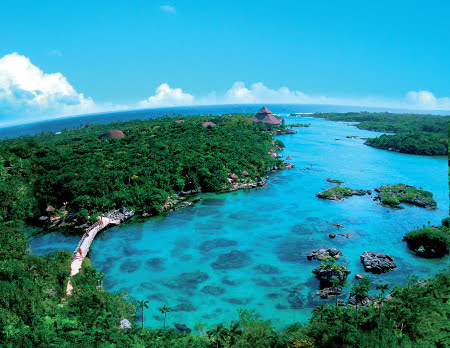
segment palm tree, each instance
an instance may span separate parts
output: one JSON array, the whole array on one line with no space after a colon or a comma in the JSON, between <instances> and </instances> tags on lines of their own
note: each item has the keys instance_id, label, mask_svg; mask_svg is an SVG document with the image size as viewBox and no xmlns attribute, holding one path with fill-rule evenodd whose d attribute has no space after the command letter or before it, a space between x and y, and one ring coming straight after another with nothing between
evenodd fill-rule
<instances>
[{"instance_id":1,"label":"palm tree","mask_svg":"<svg viewBox=\"0 0 450 348\"><path fill-rule=\"evenodd\" d=\"M167 306L165 304L164 306L159 308L159 310L163 315L164 313L164 331L166 327L166 317L167 315L171 310L172 309Z\"/></svg>"},{"instance_id":2,"label":"palm tree","mask_svg":"<svg viewBox=\"0 0 450 348\"><path fill-rule=\"evenodd\" d=\"M366 276L361 279L359 283L354 283L352 289L350 293L350 296L355 296L356 319L356 326L358 326L358 303L364 299L367 295L370 290L371 284L371 283L370 279Z\"/></svg>"},{"instance_id":3,"label":"palm tree","mask_svg":"<svg viewBox=\"0 0 450 348\"><path fill-rule=\"evenodd\" d=\"M146 300L144 301L137 301L138 305L138 308L140 308L142 312L142 330L144 327L144 306L147 310L149 308L148 303L148 301Z\"/></svg>"},{"instance_id":4,"label":"palm tree","mask_svg":"<svg viewBox=\"0 0 450 348\"><path fill-rule=\"evenodd\" d=\"M234 345L236 341L236 337L242 335L243 331L241 327L239 322L235 322L235 323L231 325L229 331L230 345Z\"/></svg>"},{"instance_id":5,"label":"palm tree","mask_svg":"<svg viewBox=\"0 0 450 348\"><path fill-rule=\"evenodd\" d=\"M382 306L384 298L384 295L385 291L389 289L389 288L388 284L384 284L380 285L377 285L375 289L380 290L379 299L380 303L379 304L379 321L380 333L381 331L381 322Z\"/></svg>"},{"instance_id":6,"label":"palm tree","mask_svg":"<svg viewBox=\"0 0 450 348\"><path fill-rule=\"evenodd\" d=\"M226 343L228 335L229 337L230 335L230 330L227 328L222 325L224 324L219 324L218 326L210 330L206 333L208 337L211 341L216 343L216 347L218 348L222 346L221 342L222 343ZM233 326L234 330L234 334L240 334L241 332L242 331L238 330L239 323L236 324L238 325Z\"/></svg>"},{"instance_id":7,"label":"palm tree","mask_svg":"<svg viewBox=\"0 0 450 348\"><path fill-rule=\"evenodd\" d=\"M320 317L320 325L322 328L323 316L327 310L327 305L321 304L313 310L313 313L317 313Z\"/></svg>"}]
</instances>

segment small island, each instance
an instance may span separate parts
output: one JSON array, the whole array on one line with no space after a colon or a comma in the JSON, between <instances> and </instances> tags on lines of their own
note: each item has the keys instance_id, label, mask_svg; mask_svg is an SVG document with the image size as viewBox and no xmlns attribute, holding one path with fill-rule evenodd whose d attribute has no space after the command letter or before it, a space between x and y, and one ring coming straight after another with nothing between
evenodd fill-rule
<instances>
[{"instance_id":1,"label":"small island","mask_svg":"<svg viewBox=\"0 0 450 348\"><path fill-rule=\"evenodd\" d=\"M418 189L413 186L402 184L397 184L395 185L385 185L375 189L376 194L375 200L379 200L381 205L389 208L400 209L405 208L399 204L405 203L414 205L428 209L437 209L437 205L432 193L422 189Z\"/></svg>"},{"instance_id":2,"label":"small island","mask_svg":"<svg viewBox=\"0 0 450 348\"><path fill-rule=\"evenodd\" d=\"M421 228L417 228L409 232L404 236L403 241L407 242L409 248L416 253L416 255L428 258L435 258L444 256L445 254L449 252L450 235L450 231L448 227L448 217L443 222L442 226L435 227L431 226Z\"/></svg>"},{"instance_id":3,"label":"small island","mask_svg":"<svg viewBox=\"0 0 450 348\"><path fill-rule=\"evenodd\" d=\"M316 195L318 198L332 200L339 200L356 195L359 196L363 196L367 194L371 194L371 190L363 190L359 189L357 190L348 188L348 187L335 186L317 194Z\"/></svg>"},{"instance_id":4,"label":"small island","mask_svg":"<svg viewBox=\"0 0 450 348\"><path fill-rule=\"evenodd\" d=\"M335 183L339 185L343 183L344 183L344 181L336 179L334 179L326 178L325 180L330 183Z\"/></svg>"}]
</instances>

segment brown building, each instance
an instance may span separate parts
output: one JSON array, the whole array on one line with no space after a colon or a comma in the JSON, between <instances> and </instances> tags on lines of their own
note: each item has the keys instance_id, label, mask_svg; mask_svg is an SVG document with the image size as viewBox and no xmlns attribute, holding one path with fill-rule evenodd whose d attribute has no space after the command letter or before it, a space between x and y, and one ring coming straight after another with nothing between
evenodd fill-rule
<instances>
[{"instance_id":1,"label":"brown building","mask_svg":"<svg viewBox=\"0 0 450 348\"><path fill-rule=\"evenodd\" d=\"M274 116L272 114L270 110L264 106L257 113L252 119L253 122L259 122L268 123L274 125L280 125L280 121Z\"/></svg>"},{"instance_id":2,"label":"brown building","mask_svg":"<svg viewBox=\"0 0 450 348\"><path fill-rule=\"evenodd\" d=\"M123 132L119 130L114 130L110 131L100 135L99 138L100 139L109 139L114 138L118 139L126 137L125 136Z\"/></svg>"}]
</instances>

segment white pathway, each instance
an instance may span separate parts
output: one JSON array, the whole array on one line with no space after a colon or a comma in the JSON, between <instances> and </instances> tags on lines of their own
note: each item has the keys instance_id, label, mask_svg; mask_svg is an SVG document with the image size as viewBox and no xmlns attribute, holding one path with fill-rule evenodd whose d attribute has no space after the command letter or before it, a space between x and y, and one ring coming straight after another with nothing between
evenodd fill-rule
<instances>
[{"instance_id":1,"label":"white pathway","mask_svg":"<svg viewBox=\"0 0 450 348\"><path fill-rule=\"evenodd\" d=\"M101 217L101 219L96 223L88 228L75 249L74 254L71 265L71 271L70 275L71 277L79 273L81 268L82 262L88 253L91 244L98 232L110 224L119 225L121 220L113 220L109 218L105 217ZM73 287L69 278L66 289L66 294L71 296Z\"/></svg>"}]
</instances>

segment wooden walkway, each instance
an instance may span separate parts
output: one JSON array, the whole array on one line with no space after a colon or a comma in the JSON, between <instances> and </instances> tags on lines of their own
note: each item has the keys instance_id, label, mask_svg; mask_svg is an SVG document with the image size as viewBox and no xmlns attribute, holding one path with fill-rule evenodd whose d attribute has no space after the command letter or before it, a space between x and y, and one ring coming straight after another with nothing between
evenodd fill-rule
<instances>
[{"instance_id":1,"label":"wooden walkway","mask_svg":"<svg viewBox=\"0 0 450 348\"><path fill-rule=\"evenodd\" d=\"M120 220L113 220L107 217L102 217L99 221L88 228L75 249L71 265L71 271L70 275L71 277L79 273L84 259L87 255L91 244L98 232L107 226L111 224L116 225L120 225ZM73 288L70 278L69 278L66 289L66 294L71 296Z\"/></svg>"}]
</instances>

